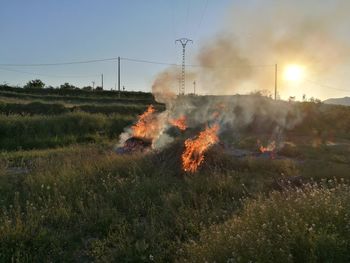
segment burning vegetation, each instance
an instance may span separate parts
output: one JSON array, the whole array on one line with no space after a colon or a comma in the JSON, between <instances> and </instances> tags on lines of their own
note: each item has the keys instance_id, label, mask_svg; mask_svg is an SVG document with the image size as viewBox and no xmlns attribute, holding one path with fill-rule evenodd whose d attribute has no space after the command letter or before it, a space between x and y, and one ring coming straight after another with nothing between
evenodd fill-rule
<instances>
[{"instance_id":1,"label":"burning vegetation","mask_svg":"<svg viewBox=\"0 0 350 263\"><path fill-rule=\"evenodd\" d=\"M282 131L293 128L300 120L300 115L289 103L281 104L264 97L248 96L217 97L213 96L179 97L167 104L165 112L157 112L151 104L139 117L135 124L125 130L120 139L121 147L117 148L117 153L151 152L157 156L161 156L161 151L166 148L170 149L169 154L177 160L177 167L187 173L195 173L205 160L211 160L208 150L220 140L225 153L232 158L264 158L275 159L277 150L282 144ZM246 132L260 134L271 134L270 143L265 147L259 140L257 146L260 152L256 152L256 144L246 147L243 144L233 140L245 141L243 136ZM168 155L162 161L171 162ZM183 152L172 149L176 146L179 150L184 147ZM208 127L208 122L216 124ZM237 148L237 145L243 145L243 148ZM218 104L222 110L218 110Z\"/></svg>"},{"instance_id":2,"label":"burning vegetation","mask_svg":"<svg viewBox=\"0 0 350 263\"><path fill-rule=\"evenodd\" d=\"M128 153L139 152L143 152L151 148L153 140L159 133L160 126L157 115L156 116L156 111L153 105L149 105L147 109L144 113L139 116L137 122L131 127L130 132L125 136L127 137L122 146L122 147L117 148L117 152L121 154Z\"/></svg>"},{"instance_id":3,"label":"burning vegetation","mask_svg":"<svg viewBox=\"0 0 350 263\"><path fill-rule=\"evenodd\" d=\"M187 127L186 121L186 117L183 115L177 119L171 119L170 118L169 123L172 125L183 131L185 131Z\"/></svg>"},{"instance_id":4,"label":"burning vegetation","mask_svg":"<svg viewBox=\"0 0 350 263\"><path fill-rule=\"evenodd\" d=\"M184 143L185 149L182 155L182 166L184 171L193 173L197 171L198 167L201 165L204 160L204 155L207 150L213 145L219 141L217 134L219 129L219 125L215 124L215 125L209 128L209 127L203 131L199 133L198 137L194 139L187 139Z\"/></svg>"},{"instance_id":5,"label":"burning vegetation","mask_svg":"<svg viewBox=\"0 0 350 263\"><path fill-rule=\"evenodd\" d=\"M154 113L156 111L153 105L150 105L145 112L141 115L140 115L138 120L135 125L131 126L132 132L132 137L143 138L148 140L153 138L158 132L159 128L158 121Z\"/></svg>"},{"instance_id":6,"label":"burning vegetation","mask_svg":"<svg viewBox=\"0 0 350 263\"><path fill-rule=\"evenodd\" d=\"M275 156L276 148L276 143L275 141L271 141L265 148L262 144L261 146L260 141L258 141L258 144L260 144L259 148L259 149L262 154L266 154L270 156L272 158L276 157Z\"/></svg>"}]
</instances>

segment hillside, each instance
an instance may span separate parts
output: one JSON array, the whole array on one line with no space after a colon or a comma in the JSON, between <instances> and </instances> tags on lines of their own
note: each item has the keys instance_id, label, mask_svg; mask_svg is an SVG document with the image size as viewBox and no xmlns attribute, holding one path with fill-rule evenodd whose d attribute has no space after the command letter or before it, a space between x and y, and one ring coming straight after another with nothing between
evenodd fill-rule
<instances>
[{"instance_id":1,"label":"hillside","mask_svg":"<svg viewBox=\"0 0 350 263\"><path fill-rule=\"evenodd\" d=\"M61 94L57 91L40 93L14 89L0 92L0 262L214 262L228 262L233 254L243 262L256 261L262 258L271 261L301 262L305 259L326 262L347 262L349 258L350 234L348 226L350 210L349 180L350 172L350 107L311 102L293 103L273 100L259 96L179 96L170 112L165 113L165 106L155 102L151 94L143 94L141 103L138 94L118 97L102 93ZM136 122L144 133L160 131L152 140L161 146L140 151L131 150L129 155L114 151L121 134L129 136L135 130L129 128ZM183 153L187 146L202 143L208 146L197 170L187 171L183 168ZM187 126L184 131L169 124L167 119L184 114ZM213 126L221 130L208 142L204 132L208 130L214 131ZM148 115L139 116L148 108ZM200 152L195 152L191 157L196 158ZM154 108L147 107L152 103Z\"/></svg>"},{"instance_id":2,"label":"hillside","mask_svg":"<svg viewBox=\"0 0 350 263\"><path fill-rule=\"evenodd\" d=\"M328 104L334 104L339 105L350 106L350 97L345 97L343 98L334 98L328 99L324 101L323 102L323 103Z\"/></svg>"}]
</instances>

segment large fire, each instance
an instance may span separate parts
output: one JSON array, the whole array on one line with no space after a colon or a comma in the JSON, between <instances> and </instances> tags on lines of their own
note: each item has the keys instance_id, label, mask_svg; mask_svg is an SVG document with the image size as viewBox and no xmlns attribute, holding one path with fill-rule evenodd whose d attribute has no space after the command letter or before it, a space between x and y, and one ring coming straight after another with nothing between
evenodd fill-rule
<instances>
[{"instance_id":1,"label":"large fire","mask_svg":"<svg viewBox=\"0 0 350 263\"><path fill-rule=\"evenodd\" d=\"M133 137L149 139L153 139L156 134L158 133L159 129L159 124L157 118L154 113L156 111L152 104L147 109L143 114L139 116L139 118L136 124L131 127L132 131L132 135Z\"/></svg>"},{"instance_id":2,"label":"large fire","mask_svg":"<svg viewBox=\"0 0 350 263\"><path fill-rule=\"evenodd\" d=\"M182 155L182 163L184 171L193 173L197 171L198 168L204 160L204 155L207 150L213 145L218 142L218 138L217 133L219 129L219 125L217 124L199 133L198 137L194 139L187 139L185 142L185 150Z\"/></svg>"},{"instance_id":3,"label":"large fire","mask_svg":"<svg viewBox=\"0 0 350 263\"><path fill-rule=\"evenodd\" d=\"M169 123L172 125L178 128L183 131L186 130L187 127L186 118L184 115L182 116L177 119L171 119L170 118Z\"/></svg>"}]
</instances>

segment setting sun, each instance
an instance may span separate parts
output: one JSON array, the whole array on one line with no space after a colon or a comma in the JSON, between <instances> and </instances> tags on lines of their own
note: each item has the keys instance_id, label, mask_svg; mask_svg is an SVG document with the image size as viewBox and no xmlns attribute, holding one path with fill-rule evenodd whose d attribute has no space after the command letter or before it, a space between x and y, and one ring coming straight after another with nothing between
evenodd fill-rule
<instances>
[{"instance_id":1,"label":"setting sun","mask_svg":"<svg viewBox=\"0 0 350 263\"><path fill-rule=\"evenodd\" d=\"M303 67L299 65L294 64L292 65L288 65L285 70L284 72L284 76L285 80L290 81L300 81L303 77L304 73L304 69Z\"/></svg>"}]
</instances>

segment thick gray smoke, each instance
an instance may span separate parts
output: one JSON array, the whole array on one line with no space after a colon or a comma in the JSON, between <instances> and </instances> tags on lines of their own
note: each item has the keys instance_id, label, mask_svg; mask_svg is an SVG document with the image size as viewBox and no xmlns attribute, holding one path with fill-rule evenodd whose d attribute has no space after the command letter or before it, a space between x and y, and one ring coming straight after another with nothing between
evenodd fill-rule
<instances>
[{"instance_id":1,"label":"thick gray smoke","mask_svg":"<svg viewBox=\"0 0 350 263\"><path fill-rule=\"evenodd\" d=\"M304 1L298 0L293 1L287 0L265 0L234 4L226 21L226 27L219 33L204 44L197 57L198 62L203 68L197 72L203 91L213 94L232 94L249 90L273 89L274 80L274 64L277 63L282 71L285 65L296 63L305 66L310 79L325 75L332 76L350 59L350 36L346 33L350 23L350 17L347 12L350 8L350 1L344 0L327 1L311 0ZM282 75L280 72L279 77L281 82ZM323 95L317 92L316 95Z\"/></svg>"},{"instance_id":2,"label":"thick gray smoke","mask_svg":"<svg viewBox=\"0 0 350 263\"><path fill-rule=\"evenodd\" d=\"M325 1L315 0L278 0L257 0L250 2L234 4L226 20L226 27L204 43L200 49L193 63L201 65L187 71L187 94L194 79L196 79L201 94L230 95L237 93L247 93L257 90L273 90L274 84L274 66L277 62L280 69L289 64L299 64L305 66L311 80L313 75L324 76L331 75L350 60L350 36L346 34L350 21L347 11L350 10L350 1L344 0ZM272 138L283 138L283 132L294 127L303 119L302 113L293 104L281 101L274 102L270 99L257 96L177 96L179 89L180 68L172 67L162 72L156 77L152 87L153 93L157 101L166 104L167 111L161 115L162 122L165 126L155 142L156 147L162 147L173 139L166 132L169 125L164 119L178 118L186 115L188 127L194 129L215 123L220 124L220 133L234 137L243 131L270 132ZM286 85L279 85L282 94ZM280 73L278 81L282 82Z\"/></svg>"},{"instance_id":3,"label":"thick gray smoke","mask_svg":"<svg viewBox=\"0 0 350 263\"><path fill-rule=\"evenodd\" d=\"M243 3L234 3L225 20L225 26L216 34L210 38L203 41L193 64L199 64L200 67L188 68L187 73L187 94L191 89L192 80L196 79L198 92L203 94L224 95L240 93L246 94L258 90L269 90L273 94L274 82L274 66L277 62L279 68L278 77L280 95L285 99L292 95L300 99L302 94L323 98L331 95L332 90L326 90L316 86L312 82L329 83L345 88L350 82L345 76L344 69L350 70L350 37L347 30L350 25L350 17L347 12L350 8L350 1L346 0L323 1L317 0L278 0L256 0ZM170 90L174 94L178 93L179 68L170 68L157 77L153 87L156 97L162 97L160 101L165 99L162 92L168 97ZM299 64L305 68L307 78L297 87L289 87L290 83L283 81L283 70L287 64Z\"/></svg>"},{"instance_id":4,"label":"thick gray smoke","mask_svg":"<svg viewBox=\"0 0 350 263\"><path fill-rule=\"evenodd\" d=\"M200 82L204 89L213 94L234 94L237 86L241 83L252 77L253 71L249 64L251 63L244 55L234 38L230 38L224 33L214 37L214 40L207 43L202 47L198 55L198 61L201 68L197 73L200 80Z\"/></svg>"}]
</instances>

